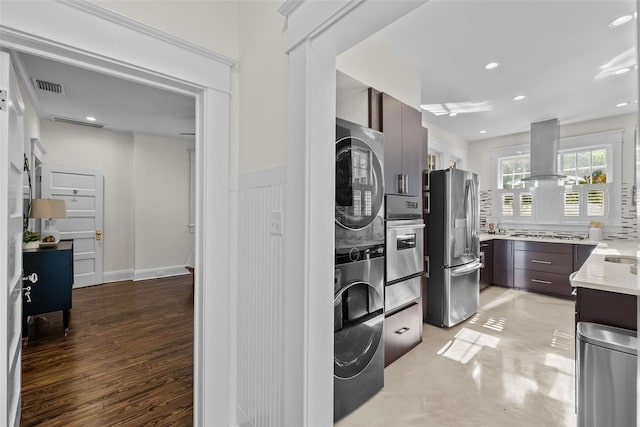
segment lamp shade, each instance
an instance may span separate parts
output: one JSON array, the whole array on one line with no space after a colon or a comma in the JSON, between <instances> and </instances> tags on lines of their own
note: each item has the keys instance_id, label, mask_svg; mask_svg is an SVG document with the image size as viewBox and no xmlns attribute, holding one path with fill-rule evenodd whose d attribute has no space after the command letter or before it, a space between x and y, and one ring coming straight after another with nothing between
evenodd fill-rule
<instances>
[{"instance_id":1,"label":"lamp shade","mask_svg":"<svg viewBox=\"0 0 640 427\"><path fill-rule=\"evenodd\" d=\"M52 219L55 218L67 218L67 213L65 201L61 199L33 199L31 205L29 217L34 218Z\"/></svg>"}]
</instances>

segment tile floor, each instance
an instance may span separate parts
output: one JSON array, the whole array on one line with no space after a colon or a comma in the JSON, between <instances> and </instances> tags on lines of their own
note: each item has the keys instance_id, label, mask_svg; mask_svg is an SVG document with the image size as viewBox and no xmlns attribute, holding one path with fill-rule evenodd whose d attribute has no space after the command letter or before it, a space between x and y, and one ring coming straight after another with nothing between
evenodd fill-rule
<instances>
[{"instance_id":1,"label":"tile floor","mask_svg":"<svg viewBox=\"0 0 640 427\"><path fill-rule=\"evenodd\" d=\"M431 426L446 427L469 426L577 426L574 410L574 302L556 298L497 287L489 287L480 292L480 309L474 317L450 329L442 329L424 324L423 343L385 369L385 387L365 404L338 422L336 427L369 426Z\"/></svg>"}]
</instances>

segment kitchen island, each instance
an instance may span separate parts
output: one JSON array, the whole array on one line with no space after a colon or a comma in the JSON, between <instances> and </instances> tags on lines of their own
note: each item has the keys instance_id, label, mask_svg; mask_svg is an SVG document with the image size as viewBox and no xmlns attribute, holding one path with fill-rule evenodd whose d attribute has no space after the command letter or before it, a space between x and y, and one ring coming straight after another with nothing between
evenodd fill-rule
<instances>
[{"instance_id":1,"label":"kitchen island","mask_svg":"<svg viewBox=\"0 0 640 427\"><path fill-rule=\"evenodd\" d=\"M598 323L628 329L637 330L637 311L638 275L631 272L633 263L637 264L638 246L635 241L605 241L600 242L577 273L571 278L571 286L576 289L577 296L576 305L576 323L581 321ZM614 262L620 259L624 262Z\"/></svg>"}]
</instances>

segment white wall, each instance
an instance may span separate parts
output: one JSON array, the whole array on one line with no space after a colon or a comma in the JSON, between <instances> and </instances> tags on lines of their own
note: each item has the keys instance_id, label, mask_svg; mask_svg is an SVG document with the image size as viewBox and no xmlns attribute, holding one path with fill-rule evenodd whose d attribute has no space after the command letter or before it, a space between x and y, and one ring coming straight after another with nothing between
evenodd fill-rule
<instances>
[{"instance_id":1,"label":"white wall","mask_svg":"<svg viewBox=\"0 0 640 427\"><path fill-rule=\"evenodd\" d=\"M361 82L339 71L336 71L336 117L364 126L368 126L368 111L369 107L368 90L369 87Z\"/></svg>"},{"instance_id":2,"label":"white wall","mask_svg":"<svg viewBox=\"0 0 640 427\"><path fill-rule=\"evenodd\" d=\"M281 1L237 1L239 7L239 61L238 65L239 89L238 131L239 151L238 175L249 174L284 165L287 161L287 121L288 95L287 76L288 58L286 52L286 19L276 11Z\"/></svg>"},{"instance_id":3,"label":"white wall","mask_svg":"<svg viewBox=\"0 0 640 427\"><path fill-rule=\"evenodd\" d=\"M238 58L237 34L238 18L237 1L225 1L221 0L211 1L132 1L128 0L120 1L105 1L100 0L92 2L110 9L140 22L201 46L233 58Z\"/></svg>"},{"instance_id":4,"label":"white wall","mask_svg":"<svg viewBox=\"0 0 640 427\"><path fill-rule=\"evenodd\" d=\"M634 159L634 132L638 116L634 113L617 116L564 125L560 123L560 138L569 137L611 130L624 129L622 182L633 183ZM480 175L481 190L491 190L491 180L485 177L491 177L491 150L504 147L530 144L530 132L526 132L476 141L469 143L469 154L468 169Z\"/></svg>"},{"instance_id":5,"label":"white wall","mask_svg":"<svg viewBox=\"0 0 640 427\"><path fill-rule=\"evenodd\" d=\"M194 249L194 234L189 231L189 149L194 150L194 143L186 141L147 135L135 134L133 148L133 179L134 213L135 273L137 278L145 278L145 272L154 273L158 268L175 267L179 272L187 259Z\"/></svg>"},{"instance_id":6,"label":"white wall","mask_svg":"<svg viewBox=\"0 0 640 427\"><path fill-rule=\"evenodd\" d=\"M131 278L142 279L156 276L156 271L163 271L167 275L187 272L182 268L194 247L194 235L188 230L189 214L189 159L188 150L194 148L193 142L146 135L136 135L42 120L41 125L41 140L47 151L43 161L51 165L100 170L104 176L104 261L105 281Z\"/></svg>"},{"instance_id":7,"label":"white wall","mask_svg":"<svg viewBox=\"0 0 640 427\"><path fill-rule=\"evenodd\" d=\"M180 38L236 59L238 63L232 71L230 172L232 176L249 174L285 165L287 160L287 84L286 23L284 17L276 11L282 1L169 1L95 1L100 5Z\"/></svg>"},{"instance_id":8,"label":"white wall","mask_svg":"<svg viewBox=\"0 0 640 427\"><path fill-rule=\"evenodd\" d=\"M374 35L364 40L357 45L337 56L336 61L336 69L368 86L390 95L406 104L418 109L420 105L421 87L420 75L417 65L395 51L385 42Z\"/></svg>"},{"instance_id":9,"label":"white wall","mask_svg":"<svg viewBox=\"0 0 640 427\"><path fill-rule=\"evenodd\" d=\"M104 273L116 271L134 271L134 210L132 186L133 158L133 138L131 134L42 120L41 125L41 141L47 152L43 160L46 164L98 170L102 171L104 178Z\"/></svg>"}]
</instances>

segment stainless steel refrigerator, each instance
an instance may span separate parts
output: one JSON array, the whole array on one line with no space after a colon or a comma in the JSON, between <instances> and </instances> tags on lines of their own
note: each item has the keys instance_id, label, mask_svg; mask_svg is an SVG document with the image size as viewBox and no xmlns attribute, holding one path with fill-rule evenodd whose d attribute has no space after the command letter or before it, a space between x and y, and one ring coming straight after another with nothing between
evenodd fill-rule
<instances>
[{"instance_id":1,"label":"stainless steel refrigerator","mask_svg":"<svg viewBox=\"0 0 640 427\"><path fill-rule=\"evenodd\" d=\"M479 273L482 266L480 259L479 236L479 181L477 175L466 170L451 169L431 171L429 176L430 182L430 212L427 216L427 233L429 268L429 276L427 288L427 323L442 327L451 327L470 317L477 311L479 303Z\"/></svg>"}]
</instances>

